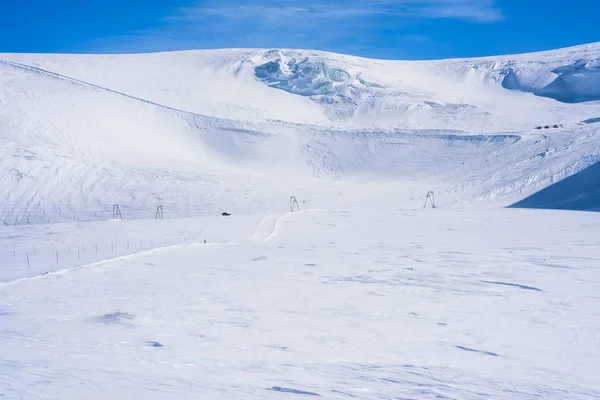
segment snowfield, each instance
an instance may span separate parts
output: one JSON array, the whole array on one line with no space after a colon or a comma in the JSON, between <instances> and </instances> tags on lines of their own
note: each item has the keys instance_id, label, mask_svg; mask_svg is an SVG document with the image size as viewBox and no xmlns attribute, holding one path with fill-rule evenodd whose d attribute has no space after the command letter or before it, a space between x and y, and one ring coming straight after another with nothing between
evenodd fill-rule
<instances>
[{"instance_id":1,"label":"snowfield","mask_svg":"<svg viewBox=\"0 0 600 400\"><path fill-rule=\"evenodd\" d=\"M600 253L597 240L600 218L595 214L516 210L443 210L384 214L368 210L361 212L309 211L282 216L249 240L223 244L188 244L139 254L2 285L0 387L6 398L134 398L155 399L201 397L207 399L237 398L268 399L292 398L310 395L333 399L443 398L448 399L599 399L598 366L600 361L598 299Z\"/></svg>"},{"instance_id":2,"label":"snowfield","mask_svg":"<svg viewBox=\"0 0 600 400\"><path fill-rule=\"evenodd\" d=\"M318 397L334 399L600 399L600 296L600 174L600 43L542 53L463 60L416 62L374 60L314 51L286 50L220 50L131 55L58 55L0 54L0 397L14 399L142 398L267 399ZM433 190L436 209L425 198ZM113 219L116 205L124 220Z\"/></svg>"}]
</instances>

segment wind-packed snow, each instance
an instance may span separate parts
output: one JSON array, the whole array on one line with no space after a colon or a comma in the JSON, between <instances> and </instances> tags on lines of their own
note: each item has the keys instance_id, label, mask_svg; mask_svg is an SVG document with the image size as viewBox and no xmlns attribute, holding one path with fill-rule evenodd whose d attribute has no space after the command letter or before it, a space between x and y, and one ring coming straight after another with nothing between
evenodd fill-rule
<instances>
[{"instance_id":1,"label":"wind-packed snow","mask_svg":"<svg viewBox=\"0 0 600 400\"><path fill-rule=\"evenodd\" d=\"M596 59L592 60L583 59L557 68L550 72L557 77L552 82L544 86L536 85L536 82L528 82L528 77L524 71L516 72L509 68L503 81L503 87L508 89L529 91L541 96L553 98L560 101L573 103L589 101L596 101L600 100L600 60Z\"/></svg>"},{"instance_id":2,"label":"wind-packed snow","mask_svg":"<svg viewBox=\"0 0 600 400\"><path fill-rule=\"evenodd\" d=\"M599 214L509 210L445 210L381 212L370 209L363 211L309 211L266 220L249 239L225 244L190 244L141 253L36 278L0 285L0 340L2 344L0 393L7 398L125 398L282 399L310 395L333 399L441 398L454 399L595 399L599 398L598 367L600 361L598 299L600 255L597 238L600 222ZM161 233L165 226L157 225L152 229Z\"/></svg>"},{"instance_id":3,"label":"wind-packed snow","mask_svg":"<svg viewBox=\"0 0 600 400\"><path fill-rule=\"evenodd\" d=\"M0 398L98 398L293 398L307 396L372 399L406 398L599 399L600 326L597 303L600 216L596 213L532 210L540 207L597 212L600 152L599 43L551 52L475 59L416 62L373 60L313 51L287 50L220 50L131 55L54 55L0 54ZM432 191L436 209L425 199Z\"/></svg>"}]
</instances>

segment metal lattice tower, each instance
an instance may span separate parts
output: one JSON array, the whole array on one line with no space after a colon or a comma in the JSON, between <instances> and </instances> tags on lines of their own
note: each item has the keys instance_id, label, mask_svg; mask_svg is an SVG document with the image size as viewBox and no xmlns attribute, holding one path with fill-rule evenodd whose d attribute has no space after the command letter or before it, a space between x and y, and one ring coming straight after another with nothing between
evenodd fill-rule
<instances>
[{"instance_id":1,"label":"metal lattice tower","mask_svg":"<svg viewBox=\"0 0 600 400\"><path fill-rule=\"evenodd\" d=\"M290 212L294 212L295 210L300 211L299 203L298 202L295 196L291 196L290 199Z\"/></svg>"},{"instance_id":2,"label":"metal lattice tower","mask_svg":"<svg viewBox=\"0 0 600 400\"><path fill-rule=\"evenodd\" d=\"M435 196L433 191L429 191L427 194L425 201L424 207L422 208L426 208L427 206L427 202L429 201L431 205L431 207L435 209L436 207L435 200Z\"/></svg>"},{"instance_id":3,"label":"metal lattice tower","mask_svg":"<svg viewBox=\"0 0 600 400\"><path fill-rule=\"evenodd\" d=\"M552 136L545 136L546 152L547 153L551 151L551 150L556 151L557 151L557 148L551 137Z\"/></svg>"},{"instance_id":4,"label":"metal lattice tower","mask_svg":"<svg viewBox=\"0 0 600 400\"><path fill-rule=\"evenodd\" d=\"M118 219L122 220L123 219L122 216L119 206L120 205L113 205L113 219Z\"/></svg>"}]
</instances>

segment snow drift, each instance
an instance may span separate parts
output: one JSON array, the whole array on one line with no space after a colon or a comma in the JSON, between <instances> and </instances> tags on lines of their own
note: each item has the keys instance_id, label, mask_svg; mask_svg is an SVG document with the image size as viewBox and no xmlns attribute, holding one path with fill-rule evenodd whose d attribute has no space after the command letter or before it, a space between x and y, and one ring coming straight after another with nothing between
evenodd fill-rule
<instances>
[{"instance_id":1,"label":"snow drift","mask_svg":"<svg viewBox=\"0 0 600 400\"><path fill-rule=\"evenodd\" d=\"M537 77L530 81L531 76L526 70L522 69L516 71L510 68L504 71L506 75L502 82L503 87L512 90L520 90L534 93L539 96L548 97L560 101L570 103L574 103L600 100L600 59L586 60L578 60L572 63L556 68L551 71L552 76L555 79L545 86L540 86Z\"/></svg>"}]
</instances>

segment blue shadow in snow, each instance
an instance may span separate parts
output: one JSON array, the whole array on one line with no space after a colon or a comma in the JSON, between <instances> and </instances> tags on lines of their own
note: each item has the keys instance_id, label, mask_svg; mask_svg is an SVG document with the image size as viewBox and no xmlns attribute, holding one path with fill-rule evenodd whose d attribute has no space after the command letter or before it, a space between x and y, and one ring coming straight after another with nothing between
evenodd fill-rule
<instances>
[{"instance_id":1,"label":"blue shadow in snow","mask_svg":"<svg viewBox=\"0 0 600 400\"><path fill-rule=\"evenodd\" d=\"M290 388L286 388L275 386L271 388L266 389L268 390L287 393L309 396L313 396L322 397L318 394L313 392L304 391Z\"/></svg>"},{"instance_id":2,"label":"blue shadow in snow","mask_svg":"<svg viewBox=\"0 0 600 400\"><path fill-rule=\"evenodd\" d=\"M539 291L543 291L540 289L535 287L518 284L510 283L495 281L488 281L482 280L481 282L489 284L501 285L515 287L526 290Z\"/></svg>"},{"instance_id":3,"label":"blue shadow in snow","mask_svg":"<svg viewBox=\"0 0 600 400\"><path fill-rule=\"evenodd\" d=\"M600 211L600 161L596 163L576 174L562 180L510 206L510 208L547 209L581 211L592 211L596 212Z\"/></svg>"},{"instance_id":4,"label":"blue shadow in snow","mask_svg":"<svg viewBox=\"0 0 600 400\"><path fill-rule=\"evenodd\" d=\"M582 121L585 125L586 124L600 123L600 117L596 118L593 118Z\"/></svg>"},{"instance_id":5,"label":"blue shadow in snow","mask_svg":"<svg viewBox=\"0 0 600 400\"><path fill-rule=\"evenodd\" d=\"M498 355L498 354L491 352L477 350L461 346L455 346L459 349L466 351L478 353L491 356L497 357Z\"/></svg>"}]
</instances>

